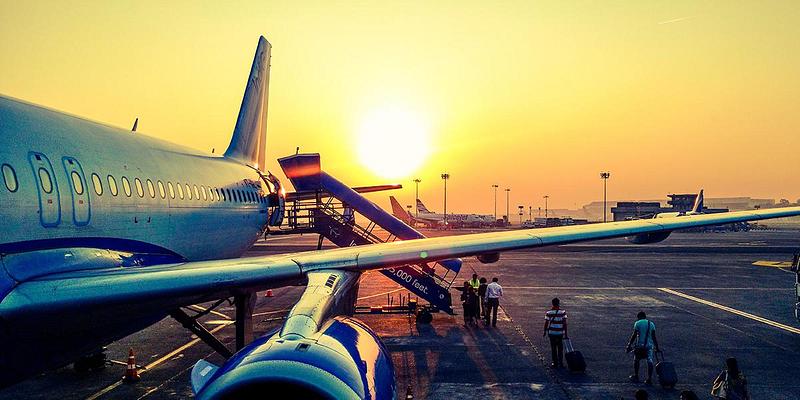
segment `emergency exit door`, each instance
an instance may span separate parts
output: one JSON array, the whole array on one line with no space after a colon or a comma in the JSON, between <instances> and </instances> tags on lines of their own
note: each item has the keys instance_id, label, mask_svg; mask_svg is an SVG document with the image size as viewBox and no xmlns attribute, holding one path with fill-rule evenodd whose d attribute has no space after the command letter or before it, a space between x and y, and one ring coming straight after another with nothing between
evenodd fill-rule
<instances>
[{"instance_id":1,"label":"emergency exit door","mask_svg":"<svg viewBox=\"0 0 800 400\"><path fill-rule=\"evenodd\" d=\"M63 157L63 163L70 189L72 199L73 213L73 220L75 225L80 226L88 225L91 217L91 213L89 197L89 189L82 168L76 159L72 157Z\"/></svg>"},{"instance_id":2,"label":"emergency exit door","mask_svg":"<svg viewBox=\"0 0 800 400\"><path fill-rule=\"evenodd\" d=\"M39 200L39 212L41 225L45 227L54 227L59 225L61 218L60 200L57 182L55 176L52 165L49 160L44 154L35 152L29 152L29 160L36 183Z\"/></svg>"}]
</instances>

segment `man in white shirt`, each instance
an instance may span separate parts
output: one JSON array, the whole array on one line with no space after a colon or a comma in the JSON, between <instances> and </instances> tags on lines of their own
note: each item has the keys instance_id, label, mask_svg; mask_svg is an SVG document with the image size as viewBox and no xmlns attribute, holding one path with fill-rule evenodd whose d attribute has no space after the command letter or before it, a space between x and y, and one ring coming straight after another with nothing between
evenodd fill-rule
<instances>
[{"instance_id":1,"label":"man in white shirt","mask_svg":"<svg viewBox=\"0 0 800 400\"><path fill-rule=\"evenodd\" d=\"M497 277L493 277L491 283L487 286L486 295L486 300L488 308L486 315L486 324L489 324L490 314L491 312L491 325L496 328L497 314L499 303L499 299L503 294L502 287L499 285Z\"/></svg>"}]
</instances>

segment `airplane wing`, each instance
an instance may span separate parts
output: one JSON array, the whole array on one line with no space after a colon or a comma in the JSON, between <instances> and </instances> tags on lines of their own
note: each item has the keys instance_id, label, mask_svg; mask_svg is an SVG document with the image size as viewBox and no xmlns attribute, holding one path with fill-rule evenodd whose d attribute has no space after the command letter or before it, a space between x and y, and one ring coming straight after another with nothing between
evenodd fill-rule
<instances>
[{"instance_id":1,"label":"airplane wing","mask_svg":"<svg viewBox=\"0 0 800 400\"><path fill-rule=\"evenodd\" d=\"M722 213L572 226L448 236L290 254L262 256L131 268L112 268L47 275L21 283L0 303L0 315L6 318L21 317L28 313L35 314L45 310L51 314L65 308L74 309L99 304L128 303L141 307L156 301L163 308L165 299L171 299L175 306L192 304L214 298L226 297L237 291L276 287L303 281L306 273L317 270L332 269L359 271L505 251L651 233L666 232L681 229L800 215L800 206L771 209Z\"/></svg>"}]
</instances>

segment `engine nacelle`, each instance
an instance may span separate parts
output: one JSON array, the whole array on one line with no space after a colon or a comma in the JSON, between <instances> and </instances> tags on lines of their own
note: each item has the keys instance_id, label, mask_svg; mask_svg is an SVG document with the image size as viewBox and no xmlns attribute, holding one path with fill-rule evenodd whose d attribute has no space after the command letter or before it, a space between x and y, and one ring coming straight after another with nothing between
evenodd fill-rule
<instances>
[{"instance_id":1,"label":"engine nacelle","mask_svg":"<svg viewBox=\"0 0 800 400\"><path fill-rule=\"evenodd\" d=\"M304 338L295 334L265 336L255 341L240 351L219 368L202 360L196 364L192 372L192 385L198 399L233 399L269 397L289 393L291 398L316 399L393 399L397 395L391 358L377 336L363 323L353 318L339 316L334 318L312 338Z\"/></svg>"},{"instance_id":2,"label":"engine nacelle","mask_svg":"<svg viewBox=\"0 0 800 400\"><path fill-rule=\"evenodd\" d=\"M500 254L499 252L495 252L493 253L486 253L477 255L476 257L481 263L486 264L494 263L500 260Z\"/></svg>"},{"instance_id":3,"label":"engine nacelle","mask_svg":"<svg viewBox=\"0 0 800 400\"><path fill-rule=\"evenodd\" d=\"M664 231L658 232L639 234L634 236L625 237L630 242L636 244L648 244L660 242L666 239L670 235L672 231Z\"/></svg>"}]
</instances>

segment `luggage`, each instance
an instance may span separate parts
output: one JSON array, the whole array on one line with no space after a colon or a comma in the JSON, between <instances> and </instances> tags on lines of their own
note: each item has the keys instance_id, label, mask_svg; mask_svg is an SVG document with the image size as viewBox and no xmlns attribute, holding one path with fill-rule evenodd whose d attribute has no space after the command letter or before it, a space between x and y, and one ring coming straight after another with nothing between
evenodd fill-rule
<instances>
[{"instance_id":1,"label":"luggage","mask_svg":"<svg viewBox=\"0 0 800 400\"><path fill-rule=\"evenodd\" d=\"M586 365L585 361L581 352L574 350L570 339L566 338L564 339L565 355L566 362L568 368L570 372L578 372L583 373L586 369Z\"/></svg>"},{"instance_id":2,"label":"luggage","mask_svg":"<svg viewBox=\"0 0 800 400\"><path fill-rule=\"evenodd\" d=\"M674 387L678 381L678 379L674 364L670 362L664 360L663 352L660 351L655 354L656 358L656 362L655 369L659 380L659 384L664 388L674 388ZM661 355L661 359L659 362L659 352Z\"/></svg>"}]
</instances>

